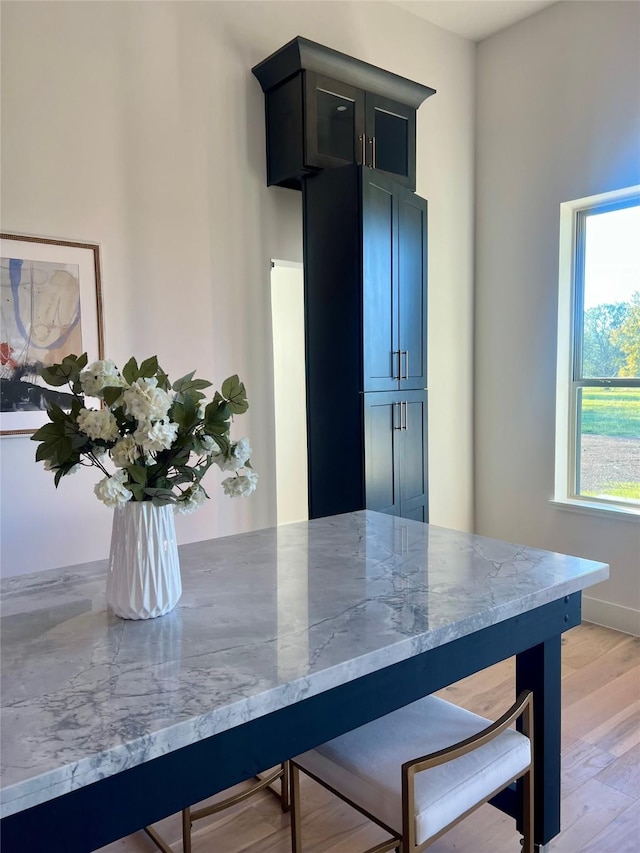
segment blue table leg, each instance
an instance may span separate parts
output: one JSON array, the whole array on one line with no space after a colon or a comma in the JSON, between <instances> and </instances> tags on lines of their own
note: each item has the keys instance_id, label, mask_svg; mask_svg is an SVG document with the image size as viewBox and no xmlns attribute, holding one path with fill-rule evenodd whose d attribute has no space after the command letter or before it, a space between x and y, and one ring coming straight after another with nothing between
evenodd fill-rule
<instances>
[{"instance_id":1,"label":"blue table leg","mask_svg":"<svg viewBox=\"0 0 640 853\"><path fill-rule=\"evenodd\" d=\"M560 832L561 741L561 637L559 634L517 655L516 660L516 694L525 689L534 690L534 801L535 805L534 836L537 845L545 845Z\"/></svg>"}]
</instances>

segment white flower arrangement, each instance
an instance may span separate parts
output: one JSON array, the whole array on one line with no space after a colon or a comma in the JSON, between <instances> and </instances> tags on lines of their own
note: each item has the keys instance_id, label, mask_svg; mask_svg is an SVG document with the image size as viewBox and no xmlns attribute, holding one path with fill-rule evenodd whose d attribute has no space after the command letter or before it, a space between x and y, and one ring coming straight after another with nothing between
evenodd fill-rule
<instances>
[{"instance_id":1,"label":"white flower arrangement","mask_svg":"<svg viewBox=\"0 0 640 853\"><path fill-rule=\"evenodd\" d=\"M56 488L62 477L74 473L83 465L97 467L105 476L94 488L96 496L108 506L113 507L132 501L152 501L155 505L173 504L180 513L192 513L209 497L200 482L212 463L233 475L222 481L223 492L231 497L246 496L255 491L258 475L251 469L251 449L247 438L230 441L230 423L234 416L245 412L248 407L245 390L237 375L227 378L208 404L202 390L212 385L209 381L194 378L194 371L171 384L154 356L139 364L131 357L121 372L111 360L100 360L88 366L86 353L79 357L72 355L40 372L44 381L55 387L68 386L72 394L61 394L68 404L65 408L53 402L48 408L49 422L31 437L39 443L35 461L43 461L46 469L55 473L54 481ZM102 408L87 408L85 395L102 401ZM117 471L110 473L105 465L109 457Z\"/></svg>"}]
</instances>

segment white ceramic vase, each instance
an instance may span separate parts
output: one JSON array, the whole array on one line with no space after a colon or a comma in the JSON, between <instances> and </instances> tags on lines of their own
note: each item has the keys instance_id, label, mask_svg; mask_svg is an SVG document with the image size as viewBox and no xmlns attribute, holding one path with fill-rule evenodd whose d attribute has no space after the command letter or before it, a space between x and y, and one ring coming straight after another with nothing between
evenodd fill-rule
<instances>
[{"instance_id":1,"label":"white ceramic vase","mask_svg":"<svg viewBox=\"0 0 640 853\"><path fill-rule=\"evenodd\" d=\"M126 619L149 619L166 614L175 607L182 593L180 570L172 505L156 506L150 501L137 502L130 501L114 509L111 544L106 591L107 605L117 615Z\"/></svg>"}]
</instances>

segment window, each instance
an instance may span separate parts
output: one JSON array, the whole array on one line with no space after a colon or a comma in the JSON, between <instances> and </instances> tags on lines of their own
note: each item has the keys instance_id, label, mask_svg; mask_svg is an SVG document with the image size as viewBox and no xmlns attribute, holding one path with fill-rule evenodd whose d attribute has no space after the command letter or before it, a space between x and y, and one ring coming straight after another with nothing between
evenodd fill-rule
<instances>
[{"instance_id":1,"label":"window","mask_svg":"<svg viewBox=\"0 0 640 853\"><path fill-rule=\"evenodd\" d=\"M556 454L556 500L640 513L640 187L561 205L561 233Z\"/></svg>"}]
</instances>

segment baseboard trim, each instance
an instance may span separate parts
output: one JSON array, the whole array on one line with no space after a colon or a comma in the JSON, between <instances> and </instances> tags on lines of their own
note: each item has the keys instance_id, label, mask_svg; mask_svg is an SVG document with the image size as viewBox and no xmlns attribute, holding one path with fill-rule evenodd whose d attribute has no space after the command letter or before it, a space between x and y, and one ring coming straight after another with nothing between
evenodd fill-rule
<instances>
[{"instance_id":1,"label":"baseboard trim","mask_svg":"<svg viewBox=\"0 0 640 853\"><path fill-rule=\"evenodd\" d=\"M636 636L640 636L640 611L620 605L583 596L582 603L582 614L583 620Z\"/></svg>"}]
</instances>

